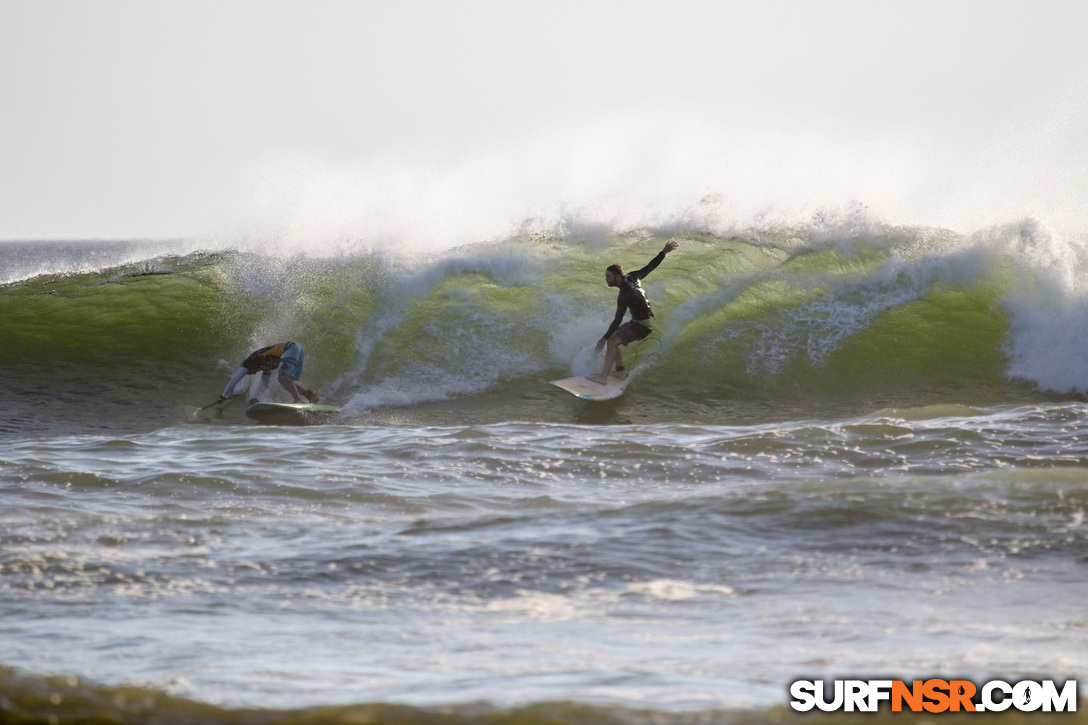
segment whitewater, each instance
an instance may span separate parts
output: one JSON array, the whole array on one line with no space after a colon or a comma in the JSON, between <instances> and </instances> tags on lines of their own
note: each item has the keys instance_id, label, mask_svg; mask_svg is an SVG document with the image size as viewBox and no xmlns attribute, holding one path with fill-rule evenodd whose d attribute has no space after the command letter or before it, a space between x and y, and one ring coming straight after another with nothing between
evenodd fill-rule
<instances>
[{"instance_id":1,"label":"whitewater","mask_svg":"<svg viewBox=\"0 0 1088 725\"><path fill-rule=\"evenodd\" d=\"M790 681L818 677L1073 679L1086 672L1086 404L1085 241L1030 217L965 234L940 227L891 224L857 206L795 222L723 228L685 222L628 229L565 222L468 243L399 249L357 241L306 247L284 241L12 242L1 244L0 330L6 343L0 397L0 637L0 709L39 716L247 722L310 717L462 721L466 718L703 722L784 717ZM208 404L249 351L285 338L307 346L303 382L343 408L335 423L298 429L252 425L240 400L189 421L183 406ZM547 385L550 379L596 370L595 344L614 314L614 293L602 280L607 264L641 267L670 239L681 245L644 283L656 313L655 333L627 352L633 373L624 397L588 404Z\"/></svg>"}]
</instances>

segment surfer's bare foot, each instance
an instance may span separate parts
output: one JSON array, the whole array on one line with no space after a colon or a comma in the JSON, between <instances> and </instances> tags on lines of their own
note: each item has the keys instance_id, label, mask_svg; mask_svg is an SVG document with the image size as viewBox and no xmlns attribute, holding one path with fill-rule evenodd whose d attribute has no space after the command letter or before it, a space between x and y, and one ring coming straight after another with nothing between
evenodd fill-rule
<instances>
[{"instance_id":1,"label":"surfer's bare foot","mask_svg":"<svg viewBox=\"0 0 1088 725\"><path fill-rule=\"evenodd\" d=\"M587 376L587 378L591 381L599 384L606 385L608 381L608 374L598 374Z\"/></svg>"}]
</instances>

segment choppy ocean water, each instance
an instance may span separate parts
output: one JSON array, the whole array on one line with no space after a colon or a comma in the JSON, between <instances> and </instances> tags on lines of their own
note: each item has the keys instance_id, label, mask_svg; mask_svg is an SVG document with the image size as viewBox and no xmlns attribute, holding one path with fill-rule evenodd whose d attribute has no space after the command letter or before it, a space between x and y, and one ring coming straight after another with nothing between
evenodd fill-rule
<instances>
[{"instance_id":1,"label":"choppy ocean water","mask_svg":"<svg viewBox=\"0 0 1088 725\"><path fill-rule=\"evenodd\" d=\"M250 250L192 250L177 244L1 245L0 329L6 344L0 430L0 661L5 700L49 687L52 672L90 701L104 688L135 684L159 695L159 714L189 712L168 694L227 708L227 717L244 721L250 708L294 709L391 703L422 708L614 708L664 717L771 711L787 702L788 682L803 677L1075 678L1086 670L1085 390L1083 248L1028 221L966 237L919 228L759 230L730 236L632 234L597 249L560 238L518 238L407 261L370 253L277 257ZM615 308L599 272L615 258L632 267L649 260L667 237L682 245L645 283L660 321L653 338L631 353L636 372L623 399L587 404L546 385L549 379L593 369L592 348ZM182 406L210 403L249 350L290 337L308 348L304 380L344 408L333 425L298 428L252 426L237 403L189 422Z\"/></svg>"}]
</instances>

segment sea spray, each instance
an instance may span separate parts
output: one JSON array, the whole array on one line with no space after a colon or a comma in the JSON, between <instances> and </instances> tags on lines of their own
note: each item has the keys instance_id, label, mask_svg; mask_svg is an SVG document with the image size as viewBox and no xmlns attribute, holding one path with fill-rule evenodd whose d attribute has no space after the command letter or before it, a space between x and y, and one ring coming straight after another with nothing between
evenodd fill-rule
<instances>
[{"instance_id":1,"label":"sea spray","mask_svg":"<svg viewBox=\"0 0 1088 725\"><path fill-rule=\"evenodd\" d=\"M1029 381L1043 389L1061 393L1088 392L1088 285L1085 281L1088 270L1088 246L1053 231L1031 219L1000 227L976 235L988 243L1006 245L1014 270L1010 272L1010 288L1002 303L1010 318L1010 330L1005 347L1010 359L1008 375Z\"/></svg>"}]
</instances>

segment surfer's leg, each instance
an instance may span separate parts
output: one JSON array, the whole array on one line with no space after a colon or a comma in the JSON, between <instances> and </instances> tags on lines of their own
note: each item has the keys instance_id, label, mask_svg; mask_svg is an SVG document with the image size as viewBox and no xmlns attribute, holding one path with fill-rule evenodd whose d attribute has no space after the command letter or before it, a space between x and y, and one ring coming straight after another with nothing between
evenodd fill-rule
<instances>
[{"instance_id":1,"label":"surfer's leg","mask_svg":"<svg viewBox=\"0 0 1088 725\"><path fill-rule=\"evenodd\" d=\"M263 372L253 388L251 388L250 402L257 402L265 394L271 379L271 372Z\"/></svg>"},{"instance_id":2,"label":"surfer's leg","mask_svg":"<svg viewBox=\"0 0 1088 725\"><path fill-rule=\"evenodd\" d=\"M304 403L303 396L310 402L316 402L316 397L313 392L304 388L285 374L277 377L280 384L292 397L295 403Z\"/></svg>"},{"instance_id":3,"label":"surfer's leg","mask_svg":"<svg viewBox=\"0 0 1088 725\"><path fill-rule=\"evenodd\" d=\"M614 361L616 374L623 378L626 373L621 348L618 344L616 348Z\"/></svg>"},{"instance_id":4,"label":"surfer's leg","mask_svg":"<svg viewBox=\"0 0 1088 725\"><path fill-rule=\"evenodd\" d=\"M305 389L299 383L303 368L305 352L301 344L291 342L286 346L280 362L278 380L280 384L292 397L295 403L303 403L303 395L309 402L313 403L317 401L317 396L310 390Z\"/></svg>"},{"instance_id":5,"label":"surfer's leg","mask_svg":"<svg viewBox=\"0 0 1088 725\"><path fill-rule=\"evenodd\" d=\"M619 346L621 342L618 334L614 334L608 339L604 365L601 373L593 376L588 376L590 380L603 384L607 384L608 375L614 362L619 354Z\"/></svg>"}]
</instances>

